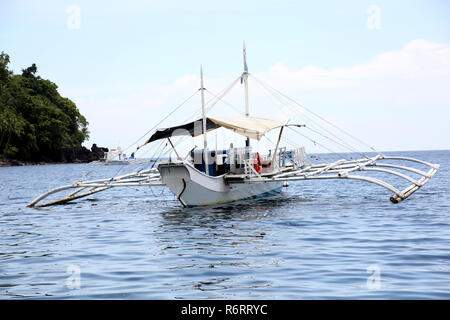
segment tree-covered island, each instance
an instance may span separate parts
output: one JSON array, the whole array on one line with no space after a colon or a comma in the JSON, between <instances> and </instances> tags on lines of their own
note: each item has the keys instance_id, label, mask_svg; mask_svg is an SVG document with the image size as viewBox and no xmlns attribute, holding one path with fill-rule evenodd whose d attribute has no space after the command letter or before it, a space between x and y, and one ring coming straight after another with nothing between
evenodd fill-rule
<instances>
[{"instance_id":1,"label":"tree-covered island","mask_svg":"<svg viewBox=\"0 0 450 320\"><path fill-rule=\"evenodd\" d=\"M81 144L89 137L88 122L70 99L63 97L58 93L56 84L37 75L37 67L34 63L29 67L22 70L22 74L15 74L7 68L10 61L9 55L3 52L0 55L0 161L7 162L21 161L30 162L66 162L95 160L96 156L89 156L89 151Z\"/></svg>"}]
</instances>

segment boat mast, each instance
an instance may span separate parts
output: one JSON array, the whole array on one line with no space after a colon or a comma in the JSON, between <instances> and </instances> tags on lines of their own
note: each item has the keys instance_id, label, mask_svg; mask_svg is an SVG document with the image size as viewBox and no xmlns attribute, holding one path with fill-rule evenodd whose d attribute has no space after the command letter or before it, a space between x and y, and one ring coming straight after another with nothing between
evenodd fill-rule
<instances>
[{"instance_id":1,"label":"boat mast","mask_svg":"<svg viewBox=\"0 0 450 320\"><path fill-rule=\"evenodd\" d=\"M245 116L248 117L249 115L248 93L248 69L246 59L246 53L245 40L243 43L243 57L244 67L244 71L242 75L242 78L244 82L245 94ZM250 140L247 136L246 142L246 146L247 150L246 155L247 153L247 158L249 158L249 152Z\"/></svg>"},{"instance_id":2,"label":"boat mast","mask_svg":"<svg viewBox=\"0 0 450 320\"><path fill-rule=\"evenodd\" d=\"M203 83L203 74L202 65L200 71L201 85L201 89L200 87L201 93L202 114L202 127L203 131L204 143L203 155L205 166L205 171L206 175L209 175L209 169L208 156L207 145L206 124L205 102L204 97L204 91L205 89Z\"/></svg>"}]
</instances>

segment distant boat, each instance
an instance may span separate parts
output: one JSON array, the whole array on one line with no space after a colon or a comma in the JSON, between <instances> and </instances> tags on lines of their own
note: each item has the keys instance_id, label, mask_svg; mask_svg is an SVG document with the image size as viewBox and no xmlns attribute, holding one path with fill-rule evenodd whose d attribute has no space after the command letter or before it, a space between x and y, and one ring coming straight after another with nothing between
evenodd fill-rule
<instances>
[{"instance_id":1,"label":"distant boat","mask_svg":"<svg viewBox=\"0 0 450 320\"><path fill-rule=\"evenodd\" d=\"M248 89L249 72L247 66L245 44L244 46L244 71L218 99L219 100L237 83L241 82L244 86L245 115L236 117L216 117L206 116L202 67L200 71L200 83L202 118L195 121L168 128L157 129L140 148L150 143L164 139L176 155L176 159L162 160L152 164L151 168L111 178L88 181L78 181L70 185L51 190L32 201L28 206L32 207L50 194L72 188L78 189L67 196L38 206L45 206L69 201L114 187L137 186L167 186L183 206L199 206L220 204L253 197L261 196L279 191L291 181L331 179L351 179L373 183L385 188L393 193L389 200L394 203L404 200L428 182L438 169L439 165L412 158L388 156L378 152L375 156L368 156L361 152L357 152L363 157L354 159L352 155L337 161L314 164L308 160L304 147L295 148L290 150L280 144L284 130L288 128L299 132L303 137L302 130L310 129L303 124L294 124L266 118L249 116ZM207 133L218 128L227 129L245 138L243 147L236 147L231 144L227 150L209 150L207 144ZM170 138L184 136L190 137L203 136L203 149L192 149L183 159ZM259 140L270 131L279 129L277 140L273 148L265 155L252 151L250 140ZM405 180L411 185L401 191L390 183L366 174L368 172L375 172L387 174ZM103 162L107 164L128 164L130 160L118 148L107 153ZM351 150L351 155L355 154L354 149L349 144L325 129L320 135ZM288 99L289 103L297 103L277 90L265 85L268 88ZM428 172L417 168L418 164L428 168ZM405 173L413 173L421 178L415 179ZM401 163L386 163L384 160L399 161ZM404 165L411 162L417 164L413 167ZM314 114L318 118L332 125L326 120ZM310 140L316 144L316 140Z\"/></svg>"},{"instance_id":2,"label":"distant boat","mask_svg":"<svg viewBox=\"0 0 450 320\"><path fill-rule=\"evenodd\" d=\"M104 152L104 156L100 160L92 162L93 164L112 165L126 165L131 163L136 162L136 160L133 152L130 157L126 157L128 156L126 154L122 152L120 145L119 147L112 149L111 148L108 152Z\"/></svg>"}]
</instances>

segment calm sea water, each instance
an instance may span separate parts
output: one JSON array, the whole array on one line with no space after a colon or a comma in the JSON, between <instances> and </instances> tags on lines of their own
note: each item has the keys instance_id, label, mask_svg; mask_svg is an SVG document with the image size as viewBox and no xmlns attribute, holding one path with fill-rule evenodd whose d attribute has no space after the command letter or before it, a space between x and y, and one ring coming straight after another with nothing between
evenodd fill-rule
<instances>
[{"instance_id":1,"label":"calm sea water","mask_svg":"<svg viewBox=\"0 0 450 320\"><path fill-rule=\"evenodd\" d=\"M390 192L378 186L356 181L317 181L293 182L278 195L215 207L183 209L167 188L125 188L108 191L68 204L45 209L30 209L25 207L27 203L48 189L73 182L95 168L92 178L112 176L117 173L118 166L100 167L84 164L50 165L15 167L0 167L0 299L32 298L85 299L324 299L332 298L381 299L450 299L450 151L402 152L441 165L437 174L427 185L402 204L389 203Z\"/></svg>"}]
</instances>

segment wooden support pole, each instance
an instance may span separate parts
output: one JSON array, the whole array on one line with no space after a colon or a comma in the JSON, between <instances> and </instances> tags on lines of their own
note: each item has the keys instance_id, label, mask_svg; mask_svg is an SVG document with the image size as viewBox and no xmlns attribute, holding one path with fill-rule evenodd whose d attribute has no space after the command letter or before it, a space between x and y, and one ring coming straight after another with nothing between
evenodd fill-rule
<instances>
[{"instance_id":1,"label":"wooden support pole","mask_svg":"<svg viewBox=\"0 0 450 320\"><path fill-rule=\"evenodd\" d=\"M170 138L167 138L170 144L176 155L178 160L182 160L178 153L177 152L172 142L171 142Z\"/></svg>"},{"instance_id":2,"label":"wooden support pole","mask_svg":"<svg viewBox=\"0 0 450 320\"><path fill-rule=\"evenodd\" d=\"M284 126L282 126L280 130L279 136L277 141L273 156L272 163L273 169L275 169L275 166L274 166L276 158L278 152L278 148L280 141L284 128Z\"/></svg>"}]
</instances>

